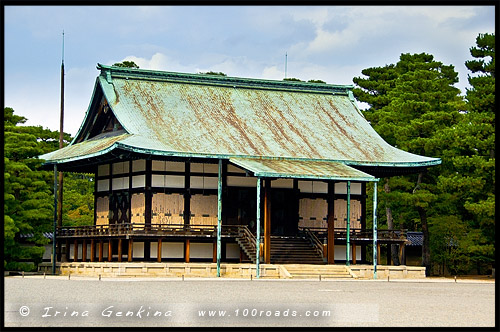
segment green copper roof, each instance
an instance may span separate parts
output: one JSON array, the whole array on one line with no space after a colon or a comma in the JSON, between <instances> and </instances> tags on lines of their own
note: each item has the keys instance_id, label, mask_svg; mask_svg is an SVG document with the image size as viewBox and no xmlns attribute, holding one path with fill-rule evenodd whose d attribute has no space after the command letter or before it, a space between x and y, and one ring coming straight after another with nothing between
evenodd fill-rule
<instances>
[{"instance_id":1,"label":"green copper roof","mask_svg":"<svg viewBox=\"0 0 500 332\"><path fill-rule=\"evenodd\" d=\"M64 163L75 158L89 158L89 152L84 141L98 114L98 96L104 96L113 114L128 135L109 144L109 140L103 143L101 152L117 148L145 154L183 157L235 158L282 159L306 161L330 161L348 165L402 167L416 167L438 165L441 159L421 156L403 151L389 145L376 133L363 116L352 99L351 86L251 79L195 74L189 74L122 68L97 65L102 72L97 79L93 97L84 121L73 142L67 147L57 152L40 156L50 162Z\"/></svg>"},{"instance_id":2,"label":"green copper roof","mask_svg":"<svg viewBox=\"0 0 500 332\"><path fill-rule=\"evenodd\" d=\"M316 179L331 180L342 180L347 179L355 181L378 181L375 177L338 162L316 161L284 160L257 159L241 158L230 158L230 162L254 173L254 176L259 177L288 178Z\"/></svg>"}]
</instances>

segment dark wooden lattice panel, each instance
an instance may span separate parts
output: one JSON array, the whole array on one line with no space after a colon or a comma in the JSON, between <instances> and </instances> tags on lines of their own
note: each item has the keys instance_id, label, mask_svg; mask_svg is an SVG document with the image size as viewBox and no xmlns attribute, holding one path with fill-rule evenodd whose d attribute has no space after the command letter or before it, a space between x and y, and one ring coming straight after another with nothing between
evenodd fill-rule
<instances>
[{"instance_id":1,"label":"dark wooden lattice panel","mask_svg":"<svg viewBox=\"0 0 500 332\"><path fill-rule=\"evenodd\" d=\"M110 202L111 218L110 222L114 224L129 223L130 219L129 213L130 199L129 195L126 191L121 193L113 193L110 198Z\"/></svg>"}]
</instances>

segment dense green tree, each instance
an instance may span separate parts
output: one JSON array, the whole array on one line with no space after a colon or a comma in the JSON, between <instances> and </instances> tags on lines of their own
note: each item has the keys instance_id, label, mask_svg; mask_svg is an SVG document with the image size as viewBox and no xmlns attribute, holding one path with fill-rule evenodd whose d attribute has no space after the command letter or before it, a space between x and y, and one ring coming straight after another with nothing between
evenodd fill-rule
<instances>
[{"instance_id":1,"label":"dense green tree","mask_svg":"<svg viewBox=\"0 0 500 332\"><path fill-rule=\"evenodd\" d=\"M56 150L59 146L59 133L39 126L25 126L26 118L14 114L13 108L5 107L4 112L4 268L15 270L21 269L25 270L36 269L36 264L40 262L44 251L43 245L49 243L49 239L44 236L43 232L53 232L53 172L40 169L44 160L37 159L39 155ZM90 224L93 220L93 177L67 173L65 184L65 194L63 219L67 225ZM64 134L65 145L71 140L70 135ZM30 265L25 262L34 262L35 265Z\"/></svg>"},{"instance_id":2,"label":"dense green tree","mask_svg":"<svg viewBox=\"0 0 500 332\"><path fill-rule=\"evenodd\" d=\"M46 130L41 127L27 126L19 126L28 120L21 116L14 115L14 110L10 108L4 108L4 246L4 268L9 269L25 269L30 268L22 261L29 261L40 262L44 251L43 245L50 241L43 236L43 232L51 231L50 222L53 218L53 208L51 201L53 195L50 183L52 179L52 173L38 170L42 162L35 157L39 155L56 149L58 145L58 133ZM30 246L21 245L21 234L33 235L26 240Z\"/></svg>"},{"instance_id":3,"label":"dense green tree","mask_svg":"<svg viewBox=\"0 0 500 332\"><path fill-rule=\"evenodd\" d=\"M402 54L398 63L376 68L368 68L362 72L367 78L355 78L354 82L360 87L353 90L357 99L371 106L364 113L376 131L389 143L403 150L422 155L437 157L443 157L446 146L440 144L438 132L458 122L460 115L459 110L464 107L460 92L454 85L459 80L453 66L444 65L429 54ZM403 176L386 179L384 185L380 187L381 210L385 208L385 216L380 220L386 222L389 229L402 227L412 229L420 229L424 232L423 262L430 274L429 215L435 215L434 206L438 199L436 181L440 171L440 167L434 167L425 172L410 176Z\"/></svg>"},{"instance_id":4,"label":"dense green tree","mask_svg":"<svg viewBox=\"0 0 500 332\"><path fill-rule=\"evenodd\" d=\"M481 273L481 266L490 264L494 262L495 226L495 113L496 109L495 100L495 34L480 34L476 40L476 46L470 49L471 54L475 59L465 63L473 75L469 75L469 82L472 88L466 91L467 106L459 123L443 132L441 137L443 144L449 145L448 158L451 172L440 174L438 185L443 192L447 193L446 198L452 208L447 212L460 220L462 232L455 235L455 241L456 251L462 256L468 256L471 264ZM444 237L441 242L448 241Z\"/></svg>"},{"instance_id":5,"label":"dense green tree","mask_svg":"<svg viewBox=\"0 0 500 332\"><path fill-rule=\"evenodd\" d=\"M63 197L63 220L62 222L64 226L77 226L94 225L94 198L93 194L94 186L94 174L69 173L65 173L65 177Z\"/></svg>"}]
</instances>

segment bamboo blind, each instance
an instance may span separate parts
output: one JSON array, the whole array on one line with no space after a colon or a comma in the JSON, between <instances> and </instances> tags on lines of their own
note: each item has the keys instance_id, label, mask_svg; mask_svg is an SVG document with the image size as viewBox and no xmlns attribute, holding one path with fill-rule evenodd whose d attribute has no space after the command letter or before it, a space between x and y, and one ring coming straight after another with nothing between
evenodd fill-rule
<instances>
[{"instance_id":1,"label":"bamboo blind","mask_svg":"<svg viewBox=\"0 0 500 332\"><path fill-rule=\"evenodd\" d=\"M195 225L217 225L218 215L218 208L217 195L202 195L198 194L192 196L190 204L191 208L191 213L190 224Z\"/></svg>"},{"instance_id":2,"label":"bamboo blind","mask_svg":"<svg viewBox=\"0 0 500 332\"><path fill-rule=\"evenodd\" d=\"M327 228L327 209L328 207L326 199L317 198L317 199L304 198L299 200L299 227L320 227Z\"/></svg>"},{"instance_id":3,"label":"bamboo blind","mask_svg":"<svg viewBox=\"0 0 500 332\"><path fill-rule=\"evenodd\" d=\"M107 196L103 197L99 197L97 198L96 207L96 225L109 225L109 198L110 197Z\"/></svg>"},{"instance_id":4,"label":"bamboo blind","mask_svg":"<svg viewBox=\"0 0 500 332\"><path fill-rule=\"evenodd\" d=\"M175 194L155 193L152 198L152 217L151 224L183 224L184 222L183 216L184 210L184 199L183 195L179 194Z\"/></svg>"},{"instance_id":5,"label":"bamboo blind","mask_svg":"<svg viewBox=\"0 0 500 332\"><path fill-rule=\"evenodd\" d=\"M334 205L335 209L334 216L335 228L347 228L347 201L343 199L336 199ZM361 217L362 213L361 208L361 202L357 200L351 200L350 213L350 228L361 228Z\"/></svg>"},{"instance_id":6,"label":"bamboo blind","mask_svg":"<svg viewBox=\"0 0 500 332\"><path fill-rule=\"evenodd\" d=\"M145 223L145 194L143 193L137 193L132 195L131 200L131 222L134 223Z\"/></svg>"}]
</instances>

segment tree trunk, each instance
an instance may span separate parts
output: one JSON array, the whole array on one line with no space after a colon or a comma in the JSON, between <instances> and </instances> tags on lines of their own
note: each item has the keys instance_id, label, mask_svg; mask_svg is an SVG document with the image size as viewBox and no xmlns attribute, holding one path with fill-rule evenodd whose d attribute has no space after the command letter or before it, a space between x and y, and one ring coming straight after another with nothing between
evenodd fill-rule
<instances>
[{"instance_id":1,"label":"tree trunk","mask_svg":"<svg viewBox=\"0 0 500 332\"><path fill-rule=\"evenodd\" d=\"M399 266L400 264L399 259L399 255L398 246L389 244L392 259L394 263L394 265ZM389 204L387 202L386 207L386 213L388 228L388 230L394 230L394 224L392 214L392 212ZM389 181L388 177L386 179L384 189L385 192L388 193L390 192ZM390 265L390 263L388 260L387 264Z\"/></svg>"},{"instance_id":2,"label":"tree trunk","mask_svg":"<svg viewBox=\"0 0 500 332\"><path fill-rule=\"evenodd\" d=\"M429 233L427 219L427 214L425 209L421 207L416 207L419 214L421 221L423 235L422 258L422 263L426 270L426 276L430 276L431 271L430 252L430 248ZM424 174L422 171L418 176L417 183L413 191L414 194L420 187L421 182Z\"/></svg>"}]
</instances>

